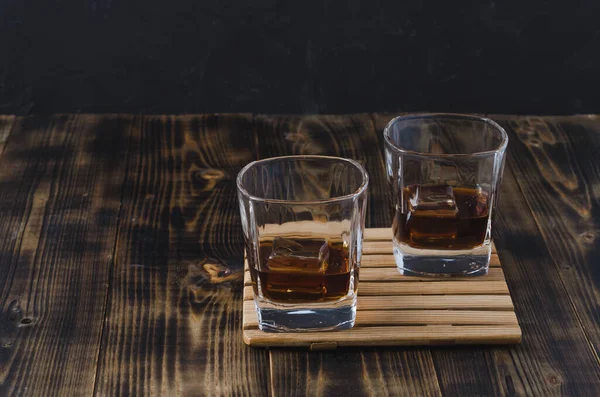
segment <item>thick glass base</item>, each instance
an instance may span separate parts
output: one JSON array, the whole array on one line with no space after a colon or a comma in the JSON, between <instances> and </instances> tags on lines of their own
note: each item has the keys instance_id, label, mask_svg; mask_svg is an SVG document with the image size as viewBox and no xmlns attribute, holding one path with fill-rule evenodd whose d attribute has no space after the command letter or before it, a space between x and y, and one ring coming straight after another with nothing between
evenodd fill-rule
<instances>
[{"instance_id":1,"label":"thick glass base","mask_svg":"<svg viewBox=\"0 0 600 397\"><path fill-rule=\"evenodd\" d=\"M355 295L336 302L318 303L306 304L278 304L255 297L255 303L258 319L258 323L259 329L269 332L303 332L339 330L352 328L354 326L356 314L356 296Z\"/></svg>"},{"instance_id":2,"label":"thick glass base","mask_svg":"<svg viewBox=\"0 0 600 397\"><path fill-rule=\"evenodd\" d=\"M395 261L399 271L403 275L444 277L459 276L479 276L488 274L491 251L491 242L468 250L440 250L420 249L414 248L399 242L394 239L394 251Z\"/></svg>"}]
</instances>

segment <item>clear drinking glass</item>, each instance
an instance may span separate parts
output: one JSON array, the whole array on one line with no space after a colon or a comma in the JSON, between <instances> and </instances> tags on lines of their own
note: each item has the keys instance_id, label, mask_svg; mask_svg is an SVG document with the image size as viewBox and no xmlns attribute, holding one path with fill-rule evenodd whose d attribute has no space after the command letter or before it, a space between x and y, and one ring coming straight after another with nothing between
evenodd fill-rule
<instances>
[{"instance_id":1,"label":"clear drinking glass","mask_svg":"<svg viewBox=\"0 0 600 397\"><path fill-rule=\"evenodd\" d=\"M304 331L329 330L350 328L354 325L356 309L356 295L361 256L367 196L368 176L364 168L354 160L321 156L291 156L266 159L248 164L237 176L238 194L248 263L250 271L260 330L277 331Z\"/></svg>"},{"instance_id":2,"label":"clear drinking glass","mask_svg":"<svg viewBox=\"0 0 600 397\"><path fill-rule=\"evenodd\" d=\"M393 241L395 260L400 273L410 275L448 276L453 275L485 275L488 271L492 241L491 232L494 209L498 199L498 189L501 181L508 138L503 128L490 119L466 115L442 114L430 114L398 117L389 122L384 131L387 170L393 207Z\"/></svg>"}]
</instances>

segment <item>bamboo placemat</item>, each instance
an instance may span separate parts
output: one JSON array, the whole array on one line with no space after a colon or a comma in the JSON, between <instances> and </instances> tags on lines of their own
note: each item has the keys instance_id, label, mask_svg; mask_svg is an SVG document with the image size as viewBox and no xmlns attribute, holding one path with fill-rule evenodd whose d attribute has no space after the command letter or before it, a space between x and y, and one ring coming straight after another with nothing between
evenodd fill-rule
<instances>
[{"instance_id":1,"label":"bamboo placemat","mask_svg":"<svg viewBox=\"0 0 600 397\"><path fill-rule=\"evenodd\" d=\"M244 280L243 337L246 344L258 347L308 347L312 350L331 349L340 346L444 345L465 344L512 344L521 342L521 334L511 297L497 253L493 246L489 275L478 277L428 278L401 275L397 270L392 251L391 229L380 229L366 229L358 292L357 316L354 328L342 331L295 333L272 333L259 330L253 299L253 292L249 271L246 263Z\"/></svg>"}]
</instances>

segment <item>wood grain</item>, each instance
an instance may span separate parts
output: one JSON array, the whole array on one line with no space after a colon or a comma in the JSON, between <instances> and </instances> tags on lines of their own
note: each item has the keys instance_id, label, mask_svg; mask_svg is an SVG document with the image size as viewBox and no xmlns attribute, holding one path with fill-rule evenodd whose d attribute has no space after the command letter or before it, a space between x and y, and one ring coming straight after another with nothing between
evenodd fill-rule
<instances>
[{"instance_id":1,"label":"wood grain","mask_svg":"<svg viewBox=\"0 0 600 397\"><path fill-rule=\"evenodd\" d=\"M381 282L394 281L412 282L427 281L431 281L432 277L409 276L400 274L395 268L365 268L361 270L361 275L360 273L361 280L374 282L375 281ZM498 267L488 269L488 274L484 276L486 281L497 281L504 280L504 275L502 269ZM459 276L455 276L453 279L469 282L476 282L481 281L479 277ZM440 277L436 280L442 281L448 279Z\"/></svg>"},{"instance_id":2,"label":"wood grain","mask_svg":"<svg viewBox=\"0 0 600 397\"><path fill-rule=\"evenodd\" d=\"M386 283L383 289L381 283L360 282L359 296L382 295L415 295L419 294L424 295L442 295L440 294L453 295L467 294L476 295L491 295L508 294L509 292L506 282L503 280L499 281L449 281L441 282L435 281L431 282L427 281L423 281L416 283Z\"/></svg>"},{"instance_id":3,"label":"wood grain","mask_svg":"<svg viewBox=\"0 0 600 397\"><path fill-rule=\"evenodd\" d=\"M363 348L359 351L341 348L334 351L316 352L299 352L288 349L277 351L277 361L272 361L271 372L277 375L276 383L272 383L273 396L385 396L389 395L402 396L441 396L434 371L423 371L434 367L431 360L423 362L424 356L419 349L406 347L401 350L391 351L384 349ZM361 378L350 379L345 373L355 374Z\"/></svg>"},{"instance_id":4,"label":"wood grain","mask_svg":"<svg viewBox=\"0 0 600 397\"><path fill-rule=\"evenodd\" d=\"M367 226L390 227L380 131L391 115L360 115L338 116L251 116L247 115L145 116L77 115L25 117L0 116L0 248L0 395L377 395L541 395L598 395L600 389L598 295L599 177L600 120L599 116L543 117L492 116L507 127L511 141L494 234L507 283L489 281L490 291L511 291L524 337L520 347L388 348L339 349L335 351L254 350L243 345L242 262L243 241L239 224L234 178L241 166L254 159L293 153L329 154L355 158L365 164L372 178ZM413 330L415 341L421 337L420 317L437 322L435 332L455 332L448 322L448 306L424 309L428 296L458 291L462 283L441 290L438 281L418 281L395 291L401 300L382 311ZM394 268L391 255L373 254L364 262L365 268ZM360 293L367 298L377 298L377 283L363 282ZM381 320L367 310L356 330ZM414 294L413 284L424 292L419 302L403 300L402 294ZM482 285L473 281L468 281L475 296L489 296ZM493 322L506 315L500 310L481 320ZM408 311L411 304L410 312L398 318L386 311Z\"/></svg>"},{"instance_id":5,"label":"wood grain","mask_svg":"<svg viewBox=\"0 0 600 397\"><path fill-rule=\"evenodd\" d=\"M425 296L390 296L384 300L379 297L373 296L366 296L362 298L360 304L361 310L412 309L476 309L499 310L512 310L513 306L509 296L469 295L459 295ZM251 300L247 300L248 303L251 304Z\"/></svg>"},{"instance_id":6,"label":"wood grain","mask_svg":"<svg viewBox=\"0 0 600 397\"><path fill-rule=\"evenodd\" d=\"M268 352L246 349L241 340L241 292L243 244L234 178L241 167L255 158L255 142L250 115L181 116L145 116L140 130L133 136L125 184L122 220L119 230L115 265L103 335L103 349L98 370L96 395L204 395L264 395L269 387Z\"/></svg>"},{"instance_id":7,"label":"wood grain","mask_svg":"<svg viewBox=\"0 0 600 397\"><path fill-rule=\"evenodd\" d=\"M380 267L384 268L391 267L397 268L393 254L369 254L363 256L361 260L361 266L366 268L371 267ZM500 262L497 254L493 253L490 259L490 267L500 267ZM495 248L494 250L491 252L495 252Z\"/></svg>"},{"instance_id":8,"label":"wood grain","mask_svg":"<svg viewBox=\"0 0 600 397\"><path fill-rule=\"evenodd\" d=\"M521 117L508 120L501 119L510 134L514 156L507 159L515 171L516 179L550 252L554 267L567 290L588 338L595 349L597 357L600 350L600 272L597 265L600 260L600 248L598 237L600 233L600 174L598 166L598 156L600 152L600 120L595 116L545 118L533 117Z\"/></svg>"},{"instance_id":9,"label":"wood grain","mask_svg":"<svg viewBox=\"0 0 600 397\"><path fill-rule=\"evenodd\" d=\"M371 306L358 310L355 327L378 325L384 326L403 325L437 325L441 324L460 325L490 325L494 324L509 325L519 325L511 304L494 302L489 298L485 298L486 302L480 305L470 306L466 299L457 300L453 299L440 303L431 304L432 300L427 298L425 302L416 302L412 299L405 298L396 300L403 303L399 304L392 303L382 306ZM258 329L258 321L253 301L247 299L244 303L244 320L243 325L244 329ZM393 329L398 340L398 334L402 334L402 329ZM336 335L328 334L329 340L335 339ZM487 310L468 310L477 307ZM452 310L464 308L470 308L465 310ZM477 295L471 298L482 298Z\"/></svg>"},{"instance_id":10,"label":"wood grain","mask_svg":"<svg viewBox=\"0 0 600 397\"><path fill-rule=\"evenodd\" d=\"M494 371L502 371L495 377L506 380L502 384L507 394L513 389L522 390L528 394L579 394L583 395L592 394L600 387L600 371L594 353L590 347L556 269L553 265L550 253L535 222L519 189L513 171L504 174L503 190L496 225L496 245L507 248L498 251L502 259L509 287L515 303L516 312L523 330L523 344L510 351L510 358L503 352L494 352L488 364ZM507 382L507 374L511 381Z\"/></svg>"},{"instance_id":11,"label":"wood grain","mask_svg":"<svg viewBox=\"0 0 600 397\"><path fill-rule=\"evenodd\" d=\"M0 164L0 211L2 234L0 277L1 293L0 340L0 394L37 396L58 395L90 395L94 389L97 358L99 352L109 277L116 234L120 198L128 143L126 138L133 119L128 116L67 116L18 118Z\"/></svg>"},{"instance_id":12,"label":"wood grain","mask_svg":"<svg viewBox=\"0 0 600 397\"><path fill-rule=\"evenodd\" d=\"M391 240L385 241L368 241L366 240L363 245L363 254L367 255L382 254L390 254ZM495 246L491 252L496 253Z\"/></svg>"},{"instance_id":13,"label":"wood grain","mask_svg":"<svg viewBox=\"0 0 600 397\"><path fill-rule=\"evenodd\" d=\"M284 395L312 395L315 390L324 395L335 393L352 395L384 392L405 396L409 390L417 395L440 395L436 375L428 350L415 349L410 356L399 351L385 353L380 351L338 353L344 357L344 371L339 371L339 365L333 365L330 353L285 352L274 350L270 351L272 395ZM370 114L341 116L257 116L255 127L258 139L258 154L262 158L278 155L305 154L319 154L339 156L355 159L365 166L370 176L367 226L389 227L391 221L387 200L387 183L382 153L378 150L379 142ZM291 381L289 370L297 365L301 365L302 370L294 375ZM415 373L425 377L426 382L416 378Z\"/></svg>"}]
</instances>

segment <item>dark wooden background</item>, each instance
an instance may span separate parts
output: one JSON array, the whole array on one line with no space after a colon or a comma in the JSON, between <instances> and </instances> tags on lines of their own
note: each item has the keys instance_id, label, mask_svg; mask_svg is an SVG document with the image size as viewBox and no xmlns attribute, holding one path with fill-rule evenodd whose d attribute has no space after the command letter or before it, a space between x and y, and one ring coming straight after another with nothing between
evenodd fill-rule
<instances>
[{"instance_id":1,"label":"dark wooden background","mask_svg":"<svg viewBox=\"0 0 600 397\"><path fill-rule=\"evenodd\" d=\"M387 111L437 111L535 114L599 113L600 51L600 2L593 0L551 1L489 0L471 2L364 0L290 1L260 0L59 0L1 0L0 5L0 113L19 115L62 112L179 113L240 112L269 113L341 113Z\"/></svg>"},{"instance_id":2,"label":"dark wooden background","mask_svg":"<svg viewBox=\"0 0 600 397\"><path fill-rule=\"evenodd\" d=\"M532 117L492 116L509 131L510 144L494 235L523 333L523 343L517 346L350 349L326 352L278 349L264 350L245 347L241 333L242 300L241 291L243 245L234 179L240 168L250 161L275 155L320 153L349 157L365 163L372 180L367 225L383 227L390 224L382 152L381 129L391 116L379 114L320 116L210 115L181 116L65 115L0 118L0 386L0 395L258 395L357 395L456 396L571 395L594 396L600 394L599 330L600 264L600 161L600 116Z\"/></svg>"}]
</instances>

